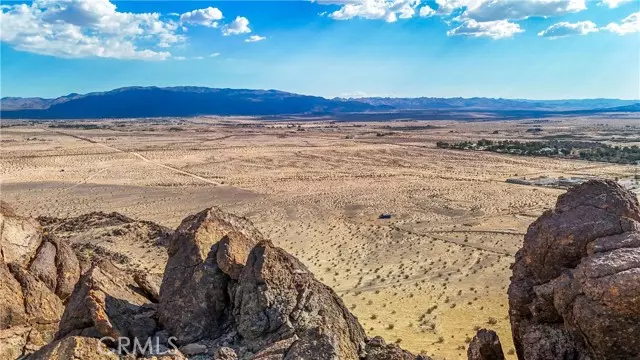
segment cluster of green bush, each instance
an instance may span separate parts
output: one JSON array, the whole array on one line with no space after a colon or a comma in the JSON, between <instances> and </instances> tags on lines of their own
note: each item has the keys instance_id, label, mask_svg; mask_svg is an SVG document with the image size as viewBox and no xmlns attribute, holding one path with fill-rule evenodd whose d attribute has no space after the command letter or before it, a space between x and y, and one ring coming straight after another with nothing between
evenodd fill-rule
<instances>
[{"instance_id":1,"label":"cluster of green bush","mask_svg":"<svg viewBox=\"0 0 640 360\"><path fill-rule=\"evenodd\" d=\"M47 127L51 128L72 129L92 130L101 129L110 129L110 126L106 125L90 124L84 124L70 123L72 124L67 123L63 123L61 124L51 124Z\"/></svg>"},{"instance_id":2,"label":"cluster of green bush","mask_svg":"<svg viewBox=\"0 0 640 360\"><path fill-rule=\"evenodd\" d=\"M488 151L502 153L525 156L536 156L559 157L577 158L590 161L595 161L626 164L637 164L640 160L640 148L636 145L625 147L592 142L560 141L515 141L511 140L497 141L483 139L476 142L466 141L453 143L441 142L436 142L437 148L464 150Z\"/></svg>"}]
</instances>

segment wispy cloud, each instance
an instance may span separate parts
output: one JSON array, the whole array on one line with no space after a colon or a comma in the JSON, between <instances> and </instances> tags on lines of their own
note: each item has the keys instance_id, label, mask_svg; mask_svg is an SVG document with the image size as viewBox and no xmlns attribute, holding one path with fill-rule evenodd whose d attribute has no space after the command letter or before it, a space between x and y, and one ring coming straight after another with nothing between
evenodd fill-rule
<instances>
[{"instance_id":1,"label":"wispy cloud","mask_svg":"<svg viewBox=\"0 0 640 360\"><path fill-rule=\"evenodd\" d=\"M640 12L635 12L625 18L619 23L610 23L603 29L615 33L619 35L623 35L640 32Z\"/></svg>"},{"instance_id":2,"label":"wispy cloud","mask_svg":"<svg viewBox=\"0 0 640 360\"><path fill-rule=\"evenodd\" d=\"M357 1L320 1L321 4L341 4L341 7L337 10L328 14L329 17L335 20L348 20L356 18L360 18L378 20L383 20L387 22L395 22L399 19L408 19L413 17L416 13L416 9L420 4L420 0L359 0Z\"/></svg>"},{"instance_id":3,"label":"wispy cloud","mask_svg":"<svg viewBox=\"0 0 640 360\"><path fill-rule=\"evenodd\" d=\"M562 22L555 24L542 31L538 33L538 36L545 37L553 39L575 35L586 35L593 32L597 32L598 28L594 22L588 21L575 22L577 23Z\"/></svg>"},{"instance_id":4,"label":"wispy cloud","mask_svg":"<svg viewBox=\"0 0 640 360\"><path fill-rule=\"evenodd\" d=\"M610 8L616 8L621 5L632 1L634 0L602 0L599 4L604 6L608 6Z\"/></svg>"},{"instance_id":5,"label":"wispy cloud","mask_svg":"<svg viewBox=\"0 0 640 360\"><path fill-rule=\"evenodd\" d=\"M262 41L268 38L265 38L267 37L257 35L253 35L246 39L245 38L245 42L257 42Z\"/></svg>"},{"instance_id":6,"label":"wispy cloud","mask_svg":"<svg viewBox=\"0 0 640 360\"><path fill-rule=\"evenodd\" d=\"M549 17L560 16L572 13L576 13L587 9L586 0L436 0L440 7L450 10L462 10L460 17L462 19L471 19L481 22L504 20L521 20L536 17Z\"/></svg>"},{"instance_id":7,"label":"wispy cloud","mask_svg":"<svg viewBox=\"0 0 640 360\"><path fill-rule=\"evenodd\" d=\"M465 21L459 26L447 32L447 36L487 37L497 39L509 38L516 34L524 31L518 24L512 23L506 20L480 22L470 19Z\"/></svg>"}]
</instances>

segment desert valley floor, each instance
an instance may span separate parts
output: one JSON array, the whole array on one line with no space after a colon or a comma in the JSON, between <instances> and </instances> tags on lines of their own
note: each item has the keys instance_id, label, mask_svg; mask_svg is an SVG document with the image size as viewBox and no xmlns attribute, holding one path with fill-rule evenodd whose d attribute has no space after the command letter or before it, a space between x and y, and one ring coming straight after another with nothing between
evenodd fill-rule
<instances>
[{"instance_id":1,"label":"desert valley floor","mask_svg":"<svg viewBox=\"0 0 640 360\"><path fill-rule=\"evenodd\" d=\"M302 260L322 281L336 290L370 335L380 335L415 352L423 351L437 359L465 358L466 347L478 328L489 327L496 330L513 360L506 294L512 261L530 222L551 206L564 190L507 183L508 178L595 176L624 179L637 175L637 166L536 157L520 157L486 152L437 149L436 142L487 139L579 138L627 145L640 144L640 118L612 118L572 118L536 120L467 122L451 121L335 122L326 119L262 121L246 118L213 118L35 122L7 121L2 122L0 170L2 177L1 196L24 215L70 217L94 211L116 212L175 228L185 216L214 205L250 219L267 237ZM162 250L132 241L113 244L96 234L96 244L130 258L133 266L162 274L167 256ZM526 131L535 125L542 128L542 133ZM391 219L378 219L382 213L391 215Z\"/></svg>"}]
</instances>

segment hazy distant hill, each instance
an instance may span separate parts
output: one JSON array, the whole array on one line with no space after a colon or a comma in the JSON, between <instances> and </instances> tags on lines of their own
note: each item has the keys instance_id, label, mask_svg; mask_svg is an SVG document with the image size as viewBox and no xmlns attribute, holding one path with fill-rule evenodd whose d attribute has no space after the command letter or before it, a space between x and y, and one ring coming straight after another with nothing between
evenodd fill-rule
<instances>
[{"instance_id":1,"label":"hazy distant hill","mask_svg":"<svg viewBox=\"0 0 640 360\"><path fill-rule=\"evenodd\" d=\"M556 111L589 110L633 105L638 100L600 99L555 100L537 100L515 99L489 98L480 97L468 98L431 98L427 97L409 98L369 97L365 98L336 98L336 100L351 101L358 101L377 106L389 106L399 110L431 110L435 109L446 110L460 109L477 110L543 110Z\"/></svg>"},{"instance_id":2,"label":"hazy distant hill","mask_svg":"<svg viewBox=\"0 0 640 360\"><path fill-rule=\"evenodd\" d=\"M13 97L5 97L0 100L0 107L3 111L6 110L36 109L46 109L51 103L54 99L47 99L36 97L29 98Z\"/></svg>"},{"instance_id":3,"label":"hazy distant hill","mask_svg":"<svg viewBox=\"0 0 640 360\"><path fill-rule=\"evenodd\" d=\"M360 112L387 108L354 101L340 101L273 90L219 89L199 87L172 87L168 88L150 87L128 87L105 92L90 93L85 95L73 94L55 99L36 99L2 98L2 118L33 118L37 119L74 118L119 118L212 115L268 115L348 112Z\"/></svg>"},{"instance_id":4,"label":"hazy distant hill","mask_svg":"<svg viewBox=\"0 0 640 360\"><path fill-rule=\"evenodd\" d=\"M613 112L640 112L640 102L638 103L637 103L625 106L621 106L612 108L609 108L599 109L604 112L608 111Z\"/></svg>"},{"instance_id":5,"label":"hazy distant hill","mask_svg":"<svg viewBox=\"0 0 640 360\"><path fill-rule=\"evenodd\" d=\"M637 101L609 99L559 100L538 100L475 98L385 98L378 97L349 99L340 98L328 99L322 97L302 95L274 90L223 89L200 87L127 87L105 92L98 92L86 94L72 94L54 99L5 97L0 100L1 117L7 118L55 119L60 118L72 119L85 118L124 118L210 115L238 115L255 116L301 114L338 114L372 112L382 113L416 111L462 111L515 112L530 111L540 112L577 111L639 111Z\"/></svg>"}]
</instances>

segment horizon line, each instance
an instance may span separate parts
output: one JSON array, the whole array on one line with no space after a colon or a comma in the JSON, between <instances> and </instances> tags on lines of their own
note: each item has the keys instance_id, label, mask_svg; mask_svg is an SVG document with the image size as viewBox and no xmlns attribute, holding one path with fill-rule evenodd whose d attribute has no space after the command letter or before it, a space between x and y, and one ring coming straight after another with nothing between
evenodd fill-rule
<instances>
[{"instance_id":1,"label":"horizon line","mask_svg":"<svg viewBox=\"0 0 640 360\"><path fill-rule=\"evenodd\" d=\"M85 93L73 92L62 95L52 97L34 96L2 96L0 99L13 98L37 98L51 100L72 95L85 95L108 92L122 89L135 88L157 88L161 89L174 88L195 88L218 89L261 91L276 91L305 96L312 96L321 97L327 99L334 99L336 98L348 100L368 99L372 98L393 99L418 99L422 98L433 99L470 99L479 98L499 100L524 101L565 101L606 100L635 101L640 102L640 97L636 99L630 98L601 97L575 98L558 98L554 99L550 98L512 98L497 96L471 96L467 97L461 96L430 96L422 95L410 96L380 95L348 96L343 95L339 96L328 96L309 94L271 88L247 88L215 87L195 85L173 85L169 86L147 85L131 85L118 87L107 90L90 91Z\"/></svg>"}]
</instances>

